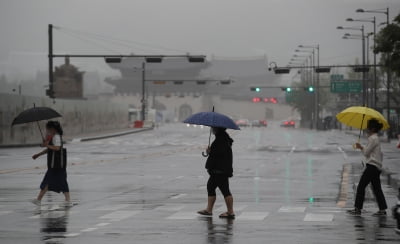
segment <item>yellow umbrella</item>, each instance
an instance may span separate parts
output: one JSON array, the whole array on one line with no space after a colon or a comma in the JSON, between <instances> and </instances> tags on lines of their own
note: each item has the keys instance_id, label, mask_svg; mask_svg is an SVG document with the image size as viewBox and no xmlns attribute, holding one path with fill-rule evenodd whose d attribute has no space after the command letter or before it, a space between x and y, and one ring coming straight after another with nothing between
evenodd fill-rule
<instances>
[{"instance_id":1,"label":"yellow umbrella","mask_svg":"<svg viewBox=\"0 0 400 244\"><path fill-rule=\"evenodd\" d=\"M348 126L355 128L360 129L360 132L359 139L361 134L361 130L366 129L367 127L367 121L371 119L375 119L379 121L383 126L383 130L390 128L389 124L382 114L379 112L371 108L360 106L354 106L352 107L346 108L346 109L336 115L336 117L338 121Z\"/></svg>"},{"instance_id":2,"label":"yellow umbrella","mask_svg":"<svg viewBox=\"0 0 400 244\"><path fill-rule=\"evenodd\" d=\"M359 106L354 106L352 107L346 108L346 109L336 115L336 118L342 123L351 127L353 127L359 129L366 129L367 125L367 121L371 119L375 119L382 123L383 127L382 129L385 130L389 128L390 127L388 122L387 121L381 113L371 108Z\"/></svg>"}]
</instances>

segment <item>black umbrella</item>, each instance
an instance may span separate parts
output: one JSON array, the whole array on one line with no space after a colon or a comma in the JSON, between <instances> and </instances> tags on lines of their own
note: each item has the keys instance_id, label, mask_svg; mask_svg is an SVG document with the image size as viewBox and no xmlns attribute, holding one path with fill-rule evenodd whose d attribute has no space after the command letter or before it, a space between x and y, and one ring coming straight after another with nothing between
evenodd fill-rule
<instances>
[{"instance_id":1,"label":"black umbrella","mask_svg":"<svg viewBox=\"0 0 400 244\"><path fill-rule=\"evenodd\" d=\"M12 126L19 124L23 124L32 122L36 121L43 139L43 134L39 124L38 121L51 119L53 118L62 117L59 113L52 109L47 107L37 107L33 106L35 107L22 111L16 118L15 117L12 123Z\"/></svg>"}]
</instances>

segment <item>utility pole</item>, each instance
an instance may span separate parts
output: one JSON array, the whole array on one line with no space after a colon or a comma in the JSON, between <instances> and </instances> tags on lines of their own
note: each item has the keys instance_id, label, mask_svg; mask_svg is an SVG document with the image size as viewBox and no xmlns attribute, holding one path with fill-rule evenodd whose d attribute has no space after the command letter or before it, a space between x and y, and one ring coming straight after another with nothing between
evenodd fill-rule
<instances>
[{"instance_id":1,"label":"utility pole","mask_svg":"<svg viewBox=\"0 0 400 244\"><path fill-rule=\"evenodd\" d=\"M144 61L142 64L142 102L141 100L142 104L142 109L141 114L143 115L141 116L142 118L143 123L145 120L145 106L146 108L145 102L146 98L145 97L145 72L146 64Z\"/></svg>"},{"instance_id":2,"label":"utility pole","mask_svg":"<svg viewBox=\"0 0 400 244\"><path fill-rule=\"evenodd\" d=\"M53 67L53 26L54 25L50 24L48 26L48 50L49 74L49 88L47 94L50 98L54 98L54 86Z\"/></svg>"}]
</instances>

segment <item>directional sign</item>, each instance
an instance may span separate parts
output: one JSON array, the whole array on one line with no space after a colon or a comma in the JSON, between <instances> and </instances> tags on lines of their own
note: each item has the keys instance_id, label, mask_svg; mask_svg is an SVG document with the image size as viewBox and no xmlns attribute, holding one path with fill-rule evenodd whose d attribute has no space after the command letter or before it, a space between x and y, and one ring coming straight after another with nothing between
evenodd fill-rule
<instances>
[{"instance_id":1,"label":"directional sign","mask_svg":"<svg viewBox=\"0 0 400 244\"><path fill-rule=\"evenodd\" d=\"M331 81L331 92L334 93L361 93L362 89L362 81L348 80L344 81Z\"/></svg>"}]
</instances>

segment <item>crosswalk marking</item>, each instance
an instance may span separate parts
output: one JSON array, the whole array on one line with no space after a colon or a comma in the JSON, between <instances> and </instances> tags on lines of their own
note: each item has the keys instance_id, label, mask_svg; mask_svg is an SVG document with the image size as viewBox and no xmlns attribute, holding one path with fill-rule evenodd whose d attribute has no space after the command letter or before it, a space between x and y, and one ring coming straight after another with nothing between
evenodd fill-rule
<instances>
[{"instance_id":1,"label":"crosswalk marking","mask_svg":"<svg viewBox=\"0 0 400 244\"><path fill-rule=\"evenodd\" d=\"M321 214L307 213L303 220L307 222L329 222L333 221L334 216L332 215L334 214Z\"/></svg>"},{"instance_id":2,"label":"crosswalk marking","mask_svg":"<svg viewBox=\"0 0 400 244\"><path fill-rule=\"evenodd\" d=\"M265 219L269 214L269 212L244 212L238 216L237 219L240 220L256 220L261 221Z\"/></svg>"},{"instance_id":3,"label":"crosswalk marking","mask_svg":"<svg viewBox=\"0 0 400 244\"><path fill-rule=\"evenodd\" d=\"M0 216L12 213L12 211L0 211Z\"/></svg>"},{"instance_id":4,"label":"crosswalk marking","mask_svg":"<svg viewBox=\"0 0 400 244\"><path fill-rule=\"evenodd\" d=\"M65 234L62 236L67 237L75 237L80 235L80 233L67 233L69 234Z\"/></svg>"},{"instance_id":5,"label":"crosswalk marking","mask_svg":"<svg viewBox=\"0 0 400 244\"><path fill-rule=\"evenodd\" d=\"M185 194L179 194L171 196L170 199L178 199L187 195L188 194L183 193Z\"/></svg>"},{"instance_id":6,"label":"crosswalk marking","mask_svg":"<svg viewBox=\"0 0 400 244\"><path fill-rule=\"evenodd\" d=\"M93 227L89 228L87 228L80 231L82 232L91 232L98 229L99 228Z\"/></svg>"},{"instance_id":7,"label":"crosswalk marking","mask_svg":"<svg viewBox=\"0 0 400 244\"><path fill-rule=\"evenodd\" d=\"M242 211L249 205L241 205L237 206L234 206L234 210L237 211ZM227 206L223 205L221 206L214 211L220 212L223 211L226 211L226 207Z\"/></svg>"},{"instance_id":8,"label":"crosswalk marking","mask_svg":"<svg viewBox=\"0 0 400 244\"><path fill-rule=\"evenodd\" d=\"M107 223L103 222L104 223L99 223L94 226L98 227L103 227L108 225L111 223Z\"/></svg>"},{"instance_id":9,"label":"crosswalk marking","mask_svg":"<svg viewBox=\"0 0 400 244\"><path fill-rule=\"evenodd\" d=\"M197 213L193 212L178 212L168 217L167 218L167 219L174 220L185 220L196 219L199 215Z\"/></svg>"},{"instance_id":10,"label":"crosswalk marking","mask_svg":"<svg viewBox=\"0 0 400 244\"><path fill-rule=\"evenodd\" d=\"M165 205L157 207L153 210L160 211L179 211L181 210L186 206L182 205Z\"/></svg>"},{"instance_id":11,"label":"crosswalk marking","mask_svg":"<svg viewBox=\"0 0 400 244\"><path fill-rule=\"evenodd\" d=\"M306 208L307 207L298 207L286 206L282 206L278 211L278 212L283 213L301 213L305 212Z\"/></svg>"},{"instance_id":12,"label":"crosswalk marking","mask_svg":"<svg viewBox=\"0 0 400 244\"><path fill-rule=\"evenodd\" d=\"M142 211L130 211L118 210L102 216L98 218L103 219L108 219L112 221L118 221L129 218L141 212Z\"/></svg>"},{"instance_id":13,"label":"crosswalk marking","mask_svg":"<svg viewBox=\"0 0 400 244\"><path fill-rule=\"evenodd\" d=\"M113 205L106 205L98 207L94 209L91 210L107 211L114 211L119 210L125 208L129 206L129 204L117 204Z\"/></svg>"}]
</instances>

